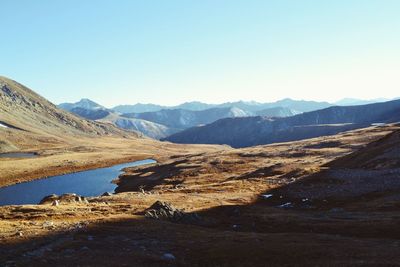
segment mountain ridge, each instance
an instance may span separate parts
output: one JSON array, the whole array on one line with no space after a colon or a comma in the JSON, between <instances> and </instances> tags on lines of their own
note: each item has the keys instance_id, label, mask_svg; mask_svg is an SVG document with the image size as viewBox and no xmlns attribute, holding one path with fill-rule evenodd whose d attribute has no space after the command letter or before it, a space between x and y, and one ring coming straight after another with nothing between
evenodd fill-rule
<instances>
[{"instance_id":1,"label":"mountain ridge","mask_svg":"<svg viewBox=\"0 0 400 267\"><path fill-rule=\"evenodd\" d=\"M391 123L400 121L400 100L392 100L394 101L357 106L349 106L345 107L339 106L330 107L325 109L304 113L290 117L273 119L262 117L254 117L222 119L213 123L200 127L194 127L167 137L163 140L180 143L226 144L236 147L242 147L280 142L292 141L325 135L329 135L344 131L365 127L375 123Z\"/></svg>"},{"instance_id":2,"label":"mountain ridge","mask_svg":"<svg viewBox=\"0 0 400 267\"><path fill-rule=\"evenodd\" d=\"M141 135L133 131L130 133L109 124L86 120L61 109L27 87L15 81L5 77L0 77L0 123L8 127L0 127L0 131L4 131L5 134L0 135L0 151L18 148L23 142L26 147L32 142L39 143L45 143L49 140L59 140L56 142L61 142L68 137L79 136L127 136L138 137ZM48 138L47 141L44 137Z\"/></svg>"}]
</instances>

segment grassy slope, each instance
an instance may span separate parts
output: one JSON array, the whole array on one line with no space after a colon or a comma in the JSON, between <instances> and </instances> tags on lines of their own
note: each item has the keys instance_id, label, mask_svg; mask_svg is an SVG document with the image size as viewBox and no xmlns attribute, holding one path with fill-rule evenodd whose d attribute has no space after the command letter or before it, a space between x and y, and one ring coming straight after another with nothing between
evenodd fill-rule
<instances>
[{"instance_id":1,"label":"grassy slope","mask_svg":"<svg viewBox=\"0 0 400 267\"><path fill-rule=\"evenodd\" d=\"M21 159L12 159L0 158L0 186L6 185L48 176L104 166L150 157L160 158L170 153L184 153L189 148L196 150L213 150L218 149L211 146L181 146L164 144L144 137L135 132L124 131L110 124L85 120L72 114L59 109L54 105L28 88L14 81L4 77L0 77L0 122L6 123L10 128L0 127L0 152L21 151L33 151L39 154L39 158Z\"/></svg>"},{"instance_id":2,"label":"grassy slope","mask_svg":"<svg viewBox=\"0 0 400 267\"><path fill-rule=\"evenodd\" d=\"M399 262L400 248L396 241L400 236L398 229L399 217L398 209L380 210L357 210L333 212L321 209L302 210L296 209L280 209L259 198L260 194L302 179L308 175L317 172L330 161L346 155L387 134L396 128L387 127L365 129L328 137L235 150L229 150L201 153L195 152L163 159L160 164L129 169L121 178L120 191L138 189L137 179L141 179L140 184L145 186L146 194L136 191L117 194L110 197L91 198L88 204L80 203L62 204L56 207L49 205L38 205L1 207L0 241L3 245L0 258L16 261L21 264L111 266L135 263L141 266L294 266L360 266L393 265ZM142 212L157 200L167 201L189 212L197 211L202 218L199 225L183 224L145 219ZM174 254L177 259L172 263L161 259L166 252ZM20 257L29 251L28 256Z\"/></svg>"}]
</instances>

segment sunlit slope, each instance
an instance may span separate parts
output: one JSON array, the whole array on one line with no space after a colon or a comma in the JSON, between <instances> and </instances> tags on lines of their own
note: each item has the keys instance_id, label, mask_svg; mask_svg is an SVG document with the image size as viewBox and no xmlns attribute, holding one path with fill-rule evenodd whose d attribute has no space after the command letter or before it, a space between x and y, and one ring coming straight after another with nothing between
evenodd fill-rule
<instances>
[{"instance_id":1,"label":"sunlit slope","mask_svg":"<svg viewBox=\"0 0 400 267\"><path fill-rule=\"evenodd\" d=\"M62 142L66 139L80 137L119 136L139 137L138 133L128 133L109 124L85 120L58 108L53 104L33 91L13 80L0 76L0 151L4 151L13 150L19 147L25 147L29 144L52 142L53 143Z\"/></svg>"}]
</instances>

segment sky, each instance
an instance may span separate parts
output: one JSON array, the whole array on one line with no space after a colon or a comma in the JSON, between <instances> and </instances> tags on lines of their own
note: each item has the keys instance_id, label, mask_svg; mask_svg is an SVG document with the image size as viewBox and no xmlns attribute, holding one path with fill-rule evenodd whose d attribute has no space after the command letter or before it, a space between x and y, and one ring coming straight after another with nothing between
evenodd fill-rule
<instances>
[{"instance_id":1,"label":"sky","mask_svg":"<svg viewBox=\"0 0 400 267\"><path fill-rule=\"evenodd\" d=\"M54 103L75 102L82 98L89 98L109 108L118 104L151 103L171 105L194 100L212 103L242 100L247 101L269 102L288 97L295 99L334 101L347 97L366 99L400 97L400 1L396 0L216 0L42 0L1 0L0 47L0 75L8 77L26 85Z\"/></svg>"}]
</instances>

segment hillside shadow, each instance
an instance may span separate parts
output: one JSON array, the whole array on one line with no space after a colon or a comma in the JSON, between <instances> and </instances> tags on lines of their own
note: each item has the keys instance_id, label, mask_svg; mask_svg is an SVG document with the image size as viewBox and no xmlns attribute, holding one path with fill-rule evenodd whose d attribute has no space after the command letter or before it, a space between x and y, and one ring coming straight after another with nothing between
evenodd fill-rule
<instances>
[{"instance_id":1,"label":"hillside shadow","mask_svg":"<svg viewBox=\"0 0 400 267\"><path fill-rule=\"evenodd\" d=\"M142 212L137 212L135 217L110 220L106 219L93 221L87 226L63 232L59 231L50 231L44 236L29 238L23 237L13 243L1 243L0 258L0 265L5 266L131 266L133 262L135 266L266 266L290 266L340 265L357 266L361 258L363 264L372 264L378 260L385 259L388 265L400 261L400 248L398 244L400 233L398 226L400 222L399 210L388 212L347 212L343 210L328 210L324 207L309 208L297 206L285 208L278 207L288 199L279 197L279 189L264 192L267 194L276 194L278 198L259 199L247 205L222 205L196 212L197 221L187 223L150 219L144 217ZM173 254L174 260L166 258L164 254Z\"/></svg>"},{"instance_id":2,"label":"hillside shadow","mask_svg":"<svg viewBox=\"0 0 400 267\"><path fill-rule=\"evenodd\" d=\"M184 170L193 169L197 167L196 165L190 165L189 159L184 159L182 160L178 160L170 163L162 164L156 164L145 167L137 167L125 168L126 172L123 174L121 174L115 183L117 183L117 187L115 190L116 193L123 192L133 191L148 190L146 191L152 190L155 186L163 184L175 186L182 183L181 179L177 178Z\"/></svg>"},{"instance_id":3,"label":"hillside shadow","mask_svg":"<svg viewBox=\"0 0 400 267\"><path fill-rule=\"evenodd\" d=\"M220 205L195 212L199 220L190 222L177 222L144 218L143 211L135 212L125 211L131 218L117 217L92 221L88 227L66 232L49 231L45 236L29 238L22 237L14 243L1 243L0 263L6 266L133 266L326 266L356 266L397 265L400 259L400 188L390 186L391 190L387 190L383 187L367 187L368 191L357 191L373 179L384 184L390 179L398 177L392 168L387 171L394 176L385 176L373 175L367 179L354 179L357 169L347 162L346 169L341 168L341 158L325 165L326 169L309 175L305 175L295 181L264 192L254 201L246 205ZM124 191L138 191L140 186L145 185L148 190L162 184L166 185L179 180L169 179L180 175L182 170L196 170L197 166L186 159L162 165L155 165L131 168L127 176L121 175L121 185L125 186ZM237 177L244 179L262 175L273 170L268 167L262 167L257 170ZM356 191L348 191L346 186L354 182ZM365 151L343 158L352 159L361 153L364 159ZM173 259L164 257L167 253L173 255ZM394 164L391 168L400 166ZM334 174L339 171L339 176Z\"/></svg>"},{"instance_id":4,"label":"hillside shadow","mask_svg":"<svg viewBox=\"0 0 400 267\"><path fill-rule=\"evenodd\" d=\"M317 174L310 175L290 184L266 191L255 201L246 205L222 205L196 212L197 221L187 222L177 222L145 218L142 212L135 212L132 218L94 220L87 226L63 232L59 231L50 231L45 236L29 238L21 237L18 241L1 244L0 263L6 266L130 266L133 262L135 266L266 266L281 266L342 265L355 266L375 263L382 259L389 265L400 261L400 248L397 243L400 238L400 209L367 211L346 211L346 205L354 200L347 199L344 203L331 201L311 202L284 194L294 187L315 185L319 183L334 185L335 181L325 180L327 172L323 171ZM149 166L144 168L136 169L138 177L147 177L146 173L158 170L158 166ZM172 164L166 164L163 168L178 173L178 164L187 164L186 159ZM153 186L162 182L171 175L161 175ZM168 259L167 254L173 255L174 259ZM281 206L290 201L291 206ZM361 259L363 264L358 264Z\"/></svg>"}]
</instances>

